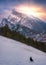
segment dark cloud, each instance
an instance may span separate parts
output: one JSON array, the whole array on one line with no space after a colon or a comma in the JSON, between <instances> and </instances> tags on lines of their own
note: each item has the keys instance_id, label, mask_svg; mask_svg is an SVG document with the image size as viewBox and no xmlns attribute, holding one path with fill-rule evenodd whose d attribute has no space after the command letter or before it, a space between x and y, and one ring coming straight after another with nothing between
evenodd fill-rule
<instances>
[{"instance_id":1,"label":"dark cloud","mask_svg":"<svg viewBox=\"0 0 46 65\"><path fill-rule=\"evenodd\" d=\"M44 9L46 13L46 0L0 0L0 18L1 20L1 17L5 17L1 15L3 15L3 12L6 16L8 12L9 13L11 10L12 12L13 7L20 4L24 3L25 4L32 4L37 6L38 4L38 9L40 5L42 9L43 7L43 11ZM45 14L44 14L42 19L44 19L46 20L46 18L45 18L46 16ZM45 16L44 16L44 15L45 15Z\"/></svg>"},{"instance_id":2,"label":"dark cloud","mask_svg":"<svg viewBox=\"0 0 46 65\"><path fill-rule=\"evenodd\" d=\"M12 4L10 3L14 4L17 4L25 2L26 3L32 3L32 2L36 4L40 4L41 5L46 6L46 0L0 0L0 5L2 3L6 4L4 3Z\"/></svg>"},{"instance_id":3,"label":"dark cloud","mask_svg":"<svg viewBox=\"0 0 46 65\"><path fill-rule=\"evenodd\" d=\"M42 4L46 4L46 0L34 0L34 2Z\"/></svg>"},{"instance_id":4,"label":"dark cloud","mask_svg":"<svg viewBox=\"0 0 46 65\"><path fill-rule=\"evenodd\" d=\"M34 1L36 4L41 5L46 7L46 0L34 0Z\"/></svg>"},{"instance_id":5,"label":"dark cloud","mask_svg":"<svg viewBox=\"0 0 46 65\"><path fill-rule=\"evenodd\" d=\"M29 4L33 4L31 3L35 4L46 7L46 0L0 0L0 9L3 9L1 8L5 9L9 8L9 10L12 6L24 3L27 4L25 3Z\"/></svg>"}]
</instances>

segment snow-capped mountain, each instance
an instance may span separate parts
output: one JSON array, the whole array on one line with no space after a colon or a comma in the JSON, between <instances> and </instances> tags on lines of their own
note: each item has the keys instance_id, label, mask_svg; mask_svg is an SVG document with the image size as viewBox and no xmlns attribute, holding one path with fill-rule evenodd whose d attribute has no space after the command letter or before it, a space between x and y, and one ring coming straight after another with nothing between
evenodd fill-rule
<instances>
[{"instance_id":1,"label":"snow-capped mountain","mask_svg":"<svg viewBox=\"0 0 46 65\"><path fill-rule=\"evenodd\" d=\"M29 17L24 14L16 12L17 11L14 11L11 13L19 18L22 25L34 30L37 31L41 32L42 31L46 29L46 23L41 20L40 19L33 16L32 15Z\"/></svg>"},{"instance_id":2,"label":"snow-capped mountain","mask_svg":"<svg viewBox=\"0 0 46 65\"><path fill-rule=\"evenodd\" d=\"M46 23L39 19L33 16L29 17L26 15L18 12L14 10L13 10L11 14L12 15L9 15L7 19L5 18L3 19L0 25L0 27L5 26L7 24L10 29L13 30L19 31L20 33L26 36L30 36L29 37L33 34L34 35L37 33L41 33L45 31L46 31Z\"/></svg>"}]
</instances>

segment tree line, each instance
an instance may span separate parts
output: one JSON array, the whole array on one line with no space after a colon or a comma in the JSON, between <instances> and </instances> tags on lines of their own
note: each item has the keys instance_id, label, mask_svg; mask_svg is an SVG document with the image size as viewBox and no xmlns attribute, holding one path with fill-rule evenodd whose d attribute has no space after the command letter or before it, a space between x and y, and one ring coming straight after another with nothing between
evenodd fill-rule
<instances>
[{"instance_id":1,"label":"tree line","mask_svg":"<svg viewBox=\"0 0 46 65\"><path fill-rule=\"evenodd\" d=\"M35 41L31 38L27 38L18 32L13 30L10 30L8 26L7 25L5 26L0 28L0 35L13 39L21 42L30 46L32 46L42 51L46 52L46 44L44 43Z\"/></svg>"}]
</instances>

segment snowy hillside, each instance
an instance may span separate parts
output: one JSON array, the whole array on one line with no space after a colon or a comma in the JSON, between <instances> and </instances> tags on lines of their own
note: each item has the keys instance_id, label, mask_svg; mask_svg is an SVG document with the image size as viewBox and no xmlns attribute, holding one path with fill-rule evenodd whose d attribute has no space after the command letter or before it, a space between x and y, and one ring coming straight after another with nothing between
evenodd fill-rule
<instances>
[{"instance_id":1,"label":"snowy hillside","mask_svg":"<svg viewBox=\"0 0 46 65\"><path fill-rule=\"evenodd\" d=\"M12 40L4 37L0 36L0 65L46 65L46 53L44 53L34 48L21 43L17 41ZM34 61L35 62L31 62L30 60L30 57L32 57Z\"/></svg>"}]
</instances>

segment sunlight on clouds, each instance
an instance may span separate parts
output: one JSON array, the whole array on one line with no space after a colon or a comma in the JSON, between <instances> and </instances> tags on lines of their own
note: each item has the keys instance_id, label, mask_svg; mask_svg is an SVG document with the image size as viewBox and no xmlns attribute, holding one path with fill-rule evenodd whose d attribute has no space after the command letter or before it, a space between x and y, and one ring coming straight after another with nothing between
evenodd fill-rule
<instances>
[{"instance_id":1,"label":"sunlight on clouds","mask_svg":"<svg viewBox=\"0 0 46 65\"><path fill-rule=\"evenodd\" d=\"M23 4L25 5L19 5L14 7L16 11L23 13L29 16L33 15L34 16L39 18L43 20L46 20L46 17L45 19L46 15L45 12L46 14L46 9L43 8L39 6L35 5L29 5L25 4L27 5Z\"/></svg>"}]
</instances>

